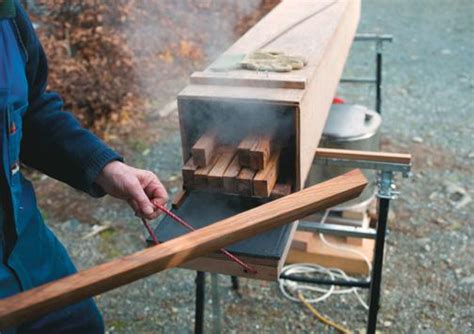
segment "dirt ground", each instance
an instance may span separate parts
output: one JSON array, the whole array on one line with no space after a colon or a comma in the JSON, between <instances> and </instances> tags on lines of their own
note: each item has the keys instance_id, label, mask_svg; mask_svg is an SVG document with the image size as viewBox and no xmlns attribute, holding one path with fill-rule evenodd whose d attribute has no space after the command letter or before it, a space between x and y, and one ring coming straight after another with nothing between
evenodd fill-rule
<instances>
[{"instance_id":1,"label":"dirt ground","mask_svg":"<svg viewBox=\"0 0 474 334\"><path fill-rule=\"evenodd\" d=\"M392 204L397 218L390 223L384 268L382 306L379 317L379 329L387 333L472 333L474 314L474 248L473 201L459 207L461 200L474 196L473 165L474 159L474 71L474 3L468 0L409 1L372 0L364 2L359 31L394 34L395 42L386 46L384 62L383 145L385 150L411 152L415 157L413 175L409 180L398 180L401 197ZM130 210L114 199L106 198L94 200L46 177L37 175L35 180L41 208L49 224L65 244L80 269L143 249L145 236L140 223ZM96 300L103 313L109 333L145 333L168 332L187 333L193 330L195 272L175 269L142 280L99 296ZM324 332L329 330L316 321L302 305L288 301L279 292L276 284L242 279L240 294L232 291L229 277L219 276L219 291L221 296L222 328L228 333L293 332ZM139 133L110 141L123 152L128 163L157 172L172 194L180 188L180 141L176 114L162 115L152 111ZM365 327L366 314L353 296L335 296L316 306L318 310L355 331ZM374 49L368 44L359 43L354 46L344 76L371 75ZM367 87L341 86L339 94L350 102L371 105L375 91ZM167 84L166 96L160 96L159 101L171 100L185 83L187 76L165 75L163 79ZM209 300L206 316L206 330L212 331L212 314ZM107 230L92 236L86 236L94 230L93 225L110 225ZM232 40L225 40L219 46L223 50ZM202 69L208 59L194 66Z\"/></svg>"}]
</instances>

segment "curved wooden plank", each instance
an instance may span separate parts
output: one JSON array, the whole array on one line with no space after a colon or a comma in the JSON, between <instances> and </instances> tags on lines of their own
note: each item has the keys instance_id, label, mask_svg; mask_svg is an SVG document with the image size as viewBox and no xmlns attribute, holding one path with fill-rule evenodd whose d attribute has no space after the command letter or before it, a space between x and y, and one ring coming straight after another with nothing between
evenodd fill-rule
<instances>
[{"instance_id":1,"label":"curved wooden plank","mask_svg":"<svg viewBox=\"0 0 474 334\"><path fill-rule=\"evenodd\" d=\"M354 170L346 174L234 216L172 240L119 259L85 270L64 278L7 298L0 300L0 329L8 328L38 317L49 312L90 297L97 295L147 276L179 265L185 262L283 224L289 223L315 212L354 198L359 195L367 184L367 180L359 170Z\"/></svg>"}]
</instances>

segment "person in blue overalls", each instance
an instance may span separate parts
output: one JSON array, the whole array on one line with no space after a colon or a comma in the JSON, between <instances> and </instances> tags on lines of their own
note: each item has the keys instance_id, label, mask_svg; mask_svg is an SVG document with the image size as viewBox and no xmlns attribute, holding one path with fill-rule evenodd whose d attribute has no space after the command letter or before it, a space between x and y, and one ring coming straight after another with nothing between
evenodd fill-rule
<instances>
[{"instance_id":1,"label":"person in blue overalls","mask_svg":"<svg viewBox=\"0 0 474 334\"><path fill-rule=\"evenodd\" d=\"M48 71L46 57L27 14L16 0L0 0L0 155L1 159L0 182L0 298L4 298L71 274L76 270L64 247L45 224L38 209L32 184L21 174L20 163L34 168L87 193L97 197L109 194L127 201L140 217L154 219L159 214L150 201L156 200L164 204L167 200L166 190L153 173L128 166L122 162L122 158L86 129L82 128L70 113L62 111L63 103L57 94L46 91ZM2 329L1 333L103 333L104 329L102 318L93 300L89 299L24 324L17 328Z\"/></svg>"}]
</instances>

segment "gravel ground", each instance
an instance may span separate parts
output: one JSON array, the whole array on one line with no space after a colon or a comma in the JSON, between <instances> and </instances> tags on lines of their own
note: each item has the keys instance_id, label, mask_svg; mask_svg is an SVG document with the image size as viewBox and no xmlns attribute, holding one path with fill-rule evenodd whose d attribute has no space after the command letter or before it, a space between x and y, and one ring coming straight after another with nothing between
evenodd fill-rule
<instances>
[{"instance_id":1,"label":"gravel ground","mask_svg":"<svg viewBox=\"0 0 474 334\"><path fill-rule=\"evenodd\" d=\"M413 178L399 182L403 196L393 204L397 219L391 222L384 269L383 296L379 319L380 329L385 332L404 333L473 333L474 306L473 219L471 202L458 209L459 200L474 195L471 165L474 161L473 101L474 73L474 4L471 0L443 1L412 1L372 0L364 2L360 32L389 33L395 35L395 43L386 47L384 78L383 143L386 150L412 152L415 157ZM109 333L191 332L193 327L194 297L194 272L174 269L114 290L98 297L97 301L104 315ZM287 301L279 292L276 284L242 279L240 294L231 291L229 277L220 276L219 285L223 318L222 323L225 332L323 332L329 330L316 321L300 304ZM113 226L102 233L83 239L93 228L72 217L49 219L50 224L69 249L79 268L85 268L112 258L143 249L145 236L140 224L127 208L111 198L93 201L75 193L93 220ZM131 162L158 172L172 192L179 190L179 138L176 114L162 119L150 115L150 124L160 139L136 142L137 154L127 159ZM355 331L365 327L366 313L352 295L332 298L317 306L318 310ZM371 49L366 45L355 45L346 70L347 75L363 75L372 64ZM341 87L341 95L350 101L368 104L373 96L373 88ZM206 329L212 330L212 316L209 303L206 315ZM183 77L175 80L182 83Z\"/></svg>"}]
</instances>

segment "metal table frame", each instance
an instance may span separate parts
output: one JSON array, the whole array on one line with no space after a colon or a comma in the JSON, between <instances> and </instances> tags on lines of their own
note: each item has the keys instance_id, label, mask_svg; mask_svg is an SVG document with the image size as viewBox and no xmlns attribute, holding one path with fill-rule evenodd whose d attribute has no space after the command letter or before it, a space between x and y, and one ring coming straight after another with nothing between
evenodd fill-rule
<instances>
[{"instance_id":1,"label":"metal table frame","mask_svg":"<svg viewBox=\"0 0 474 334\"><path fill-rule=\"evenodd\" d=\"M360 228L349 226L343 226L305 221L300 222L298 228L304 230L328 234L373 239L375 240L374 253L371 277L370 281L366 280L357 280L351 281L320 279L316 279L292 275L281 275L279 279L285 279L307 283L355 287L369 289L369 306L367 328L367 333L372 334L376 331L377 318L380 302L380 297L384 251L387 229L388 213L391 200L397 197L398 193L395 189L394 174L401 173L404 177L408 177L411 169L411 164L405 164L331 158L317 158L316 163L320 165L326 165L349 166L354 168L371 169L379 171L378 184L378 204L376 229ZM195 333L203 333L205 296L205 272L197 272L196 283L196 302L195 325ZM238 289L238 280L232 276L233 289ZM217 302L217 292L213 290L213 305Z\"/></svg>"},{"instance_id":2,"label":"metal table frame","mask_svg":"<svg viewBox=\"0 0 474 334\"><path fill-rule=\"evenodd\" d=\"M286 275L281 275L279 279L286 279L295 281L325 285L334 285L364 288L369 289L369 306L367 328L367 333L372 334L376 333L377 318L380 302L380 297L384 250L390 201L399 194L395 190L394 173L401 173L405 178L410 174L411 165L370 161L329 158L321 159L317 158L315 163L323 165L334 165L354 168L371 169L379 171L377 220L376 229L367 229L303 221L299 223L299 229L314 231L328 234L375 239L373 266L370 282L366 280L350 281L315 279ZM340 83L365 84L374 84L376 89L375 100L375 111L381 114L382 110L382 84L383 46L384 42L392 42L394 38L390 35L364 34L359 34L355 36L354 42L375 42L375 78L341 78ZM198 334L203 333L204 325L205 295L205 272L196 271L195 325L194 332ZM213 273L212 282L212 294L214 315L220 315L217 287L217 275ZM220 319L214 319L214 333L220 333ZM238 292L239 286L238 279L232 276L232 288Z\"/></svg>"},{"instance_id":3,"label":"metal table frame","mask_svg":"<svg viewBox=\"0 0 474 334\"><path fill-rule=\"evenodd\" d=\"M383 55L383 46L385 42L393 42L393 35L382 35L367 33L369 34L357 34L354 39L354 42L375 42L375 78L341 78L340 83L367 84L371 84L375 85L376 90L375 99L375 111L381 114L382 110L382 77Z\"/></svg>"},{"instance_id":4,"label":"metal table frame","mask_svg":"<svg viewBox=\"0 0 474 334\"><path fill-rule=\"evenodd\" d=\"M354 237L375 239L374 252L371 277L370 281L364 280L356 280L352 281L336 280L314 279L289 275L281 275L279 279L285 279L302 282L326 285L332 285L356 287L369 289L369 306L367 328L367 333L372 334L376 331L377 318L380 302L380 297L382 274L384 250L390 201L395 198L399 194L395 190L394 173L402 173L403 177L408 177L411 169L411 165L407 164L341 159L333 158L331 159L326 158L322 159L316 159L316 163L322 165L328 165L349 166L354 168L371 169L379 171L378 184L378 193L377 222L375 230L366 228L359 228L348 226L342 226L309 222L302 221L299 225L299 229L313 231L321 233Z\"/></svg>"}]
</instances>

